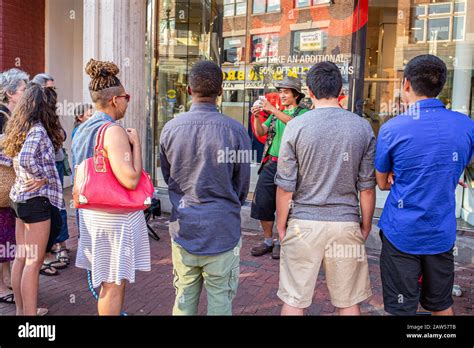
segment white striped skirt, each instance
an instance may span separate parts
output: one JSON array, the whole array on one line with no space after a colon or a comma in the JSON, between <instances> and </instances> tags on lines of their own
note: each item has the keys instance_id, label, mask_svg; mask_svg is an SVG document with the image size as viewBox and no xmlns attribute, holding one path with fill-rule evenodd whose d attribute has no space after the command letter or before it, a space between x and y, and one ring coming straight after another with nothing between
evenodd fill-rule
<instances>
[{"instance_id":1,"label":"white striped skirt","mask_svg":"<svg viewBox=\"0 0 474 348\"><path fill-rule=\"evenodd\" d=\"M90 270L92 274L92 283L95 289L105 282L120 285L123 280L135 283L135 271L150 271L151 267L150 252L150 247L144 213L140 211L126 214L113 214L83 209L79 209L79 229L80 235L76 263L77 267Z\"/></svg>"}]
</instances>

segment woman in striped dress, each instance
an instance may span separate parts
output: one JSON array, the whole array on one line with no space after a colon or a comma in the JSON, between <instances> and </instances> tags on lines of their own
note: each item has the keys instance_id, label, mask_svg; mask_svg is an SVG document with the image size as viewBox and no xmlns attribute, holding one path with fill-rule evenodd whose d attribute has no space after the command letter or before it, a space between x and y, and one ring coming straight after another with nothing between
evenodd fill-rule
<instances>
[{"instance_id":1,"label":"woman in striped dress","mask_svg":"<svg viewBox=\"0 0 474 348\"><path fill-rule=\"evenodd\" d=\"M99 315L119 315L122 311L126 282L135 283L135 271L150 271L150 249L145 218L142 211L125 214L114 214L84 209L79 209L79 225L80 235L76 266L92 271L92 287L101 286L98 304ZM124 129L115 122L125 116L130 97L116 76L120 70L114 63L91 60L86 67L86 72L91 78L89 89L97 111L91 118L78 127L72 145L73 165L77 165L93 155L96 135L100 127L107 122L113 122L105 134L104 147L110 162L114 175L123 186L132 190L138 185L142 170L141 145L135 129Z\"/></svg>"}]
</instances>

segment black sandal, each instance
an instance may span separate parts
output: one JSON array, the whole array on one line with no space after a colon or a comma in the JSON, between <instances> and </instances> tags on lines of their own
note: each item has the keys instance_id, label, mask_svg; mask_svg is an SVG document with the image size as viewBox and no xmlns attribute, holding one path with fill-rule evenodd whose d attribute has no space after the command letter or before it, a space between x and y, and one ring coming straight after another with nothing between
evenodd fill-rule
<instances>
[{"instance_id":1,"label":"black sandal","mask_svg":"<svg viewBox=\"0 0 474 348\"><path fill-rule=\"evenodd\" d=\"M14 294L13 293L0 297L0 303L13 304L15 304L14 298Z\"/></svg>"},{"instance_id":2,"label":"black sandal","mask_svg":"<svg viewBox=\"0 0 474 348\"><path fill-rule=\"evenodd\" d=\"M42 275L49 276L55 276L59 275L59 272L49 264L44 263L39 273ZM48 271L49 269L49 273Z\"/></svg>"},{"instance_id":3,"label":"black sandal","mask_svg":"<svg viewBox=\"0 0 474 348\"><path fill-rule=\"evenodd\" d=\"M45 262L43 264L44 267L52 267L57 270L60 270L65 269L69 266L67 264L60 261L56 259L56 260Z\"/></svg>"}]
</instances>

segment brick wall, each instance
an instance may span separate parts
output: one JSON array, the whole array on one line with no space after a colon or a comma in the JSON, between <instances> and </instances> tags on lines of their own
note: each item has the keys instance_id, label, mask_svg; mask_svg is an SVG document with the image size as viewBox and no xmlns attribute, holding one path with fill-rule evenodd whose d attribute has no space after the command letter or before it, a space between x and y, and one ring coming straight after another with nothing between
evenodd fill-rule
<instances>
[{"instance_id":1,"label":"brick wall","mask_svg":"<svg viewBox=\"0 0 474 348\"><path fill-rule=\"evenodd\" d=\"M29 73L31 78L38 73L43 72L45 64L45 0L2 0L0 3L0 72L13 67L17 67Z\"/></svg>"}]
</instances>

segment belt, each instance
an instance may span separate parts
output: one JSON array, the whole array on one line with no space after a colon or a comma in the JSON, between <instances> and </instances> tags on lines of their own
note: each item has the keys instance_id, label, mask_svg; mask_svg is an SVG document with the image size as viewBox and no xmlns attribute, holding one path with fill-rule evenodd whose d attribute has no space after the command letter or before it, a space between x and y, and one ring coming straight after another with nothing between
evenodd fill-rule
<instances>
[{"instance_id":1,"label":"belt","mask_svg":"<svg viewBox=\"0 0 474 348\"><path fill-rule=\"evenodd\" d=\"M273 162L278 162L278 157L268 155L268 156L265 157L262 161L263 165L264 164L270 160Z\"/></svg>"}]
</instances>

